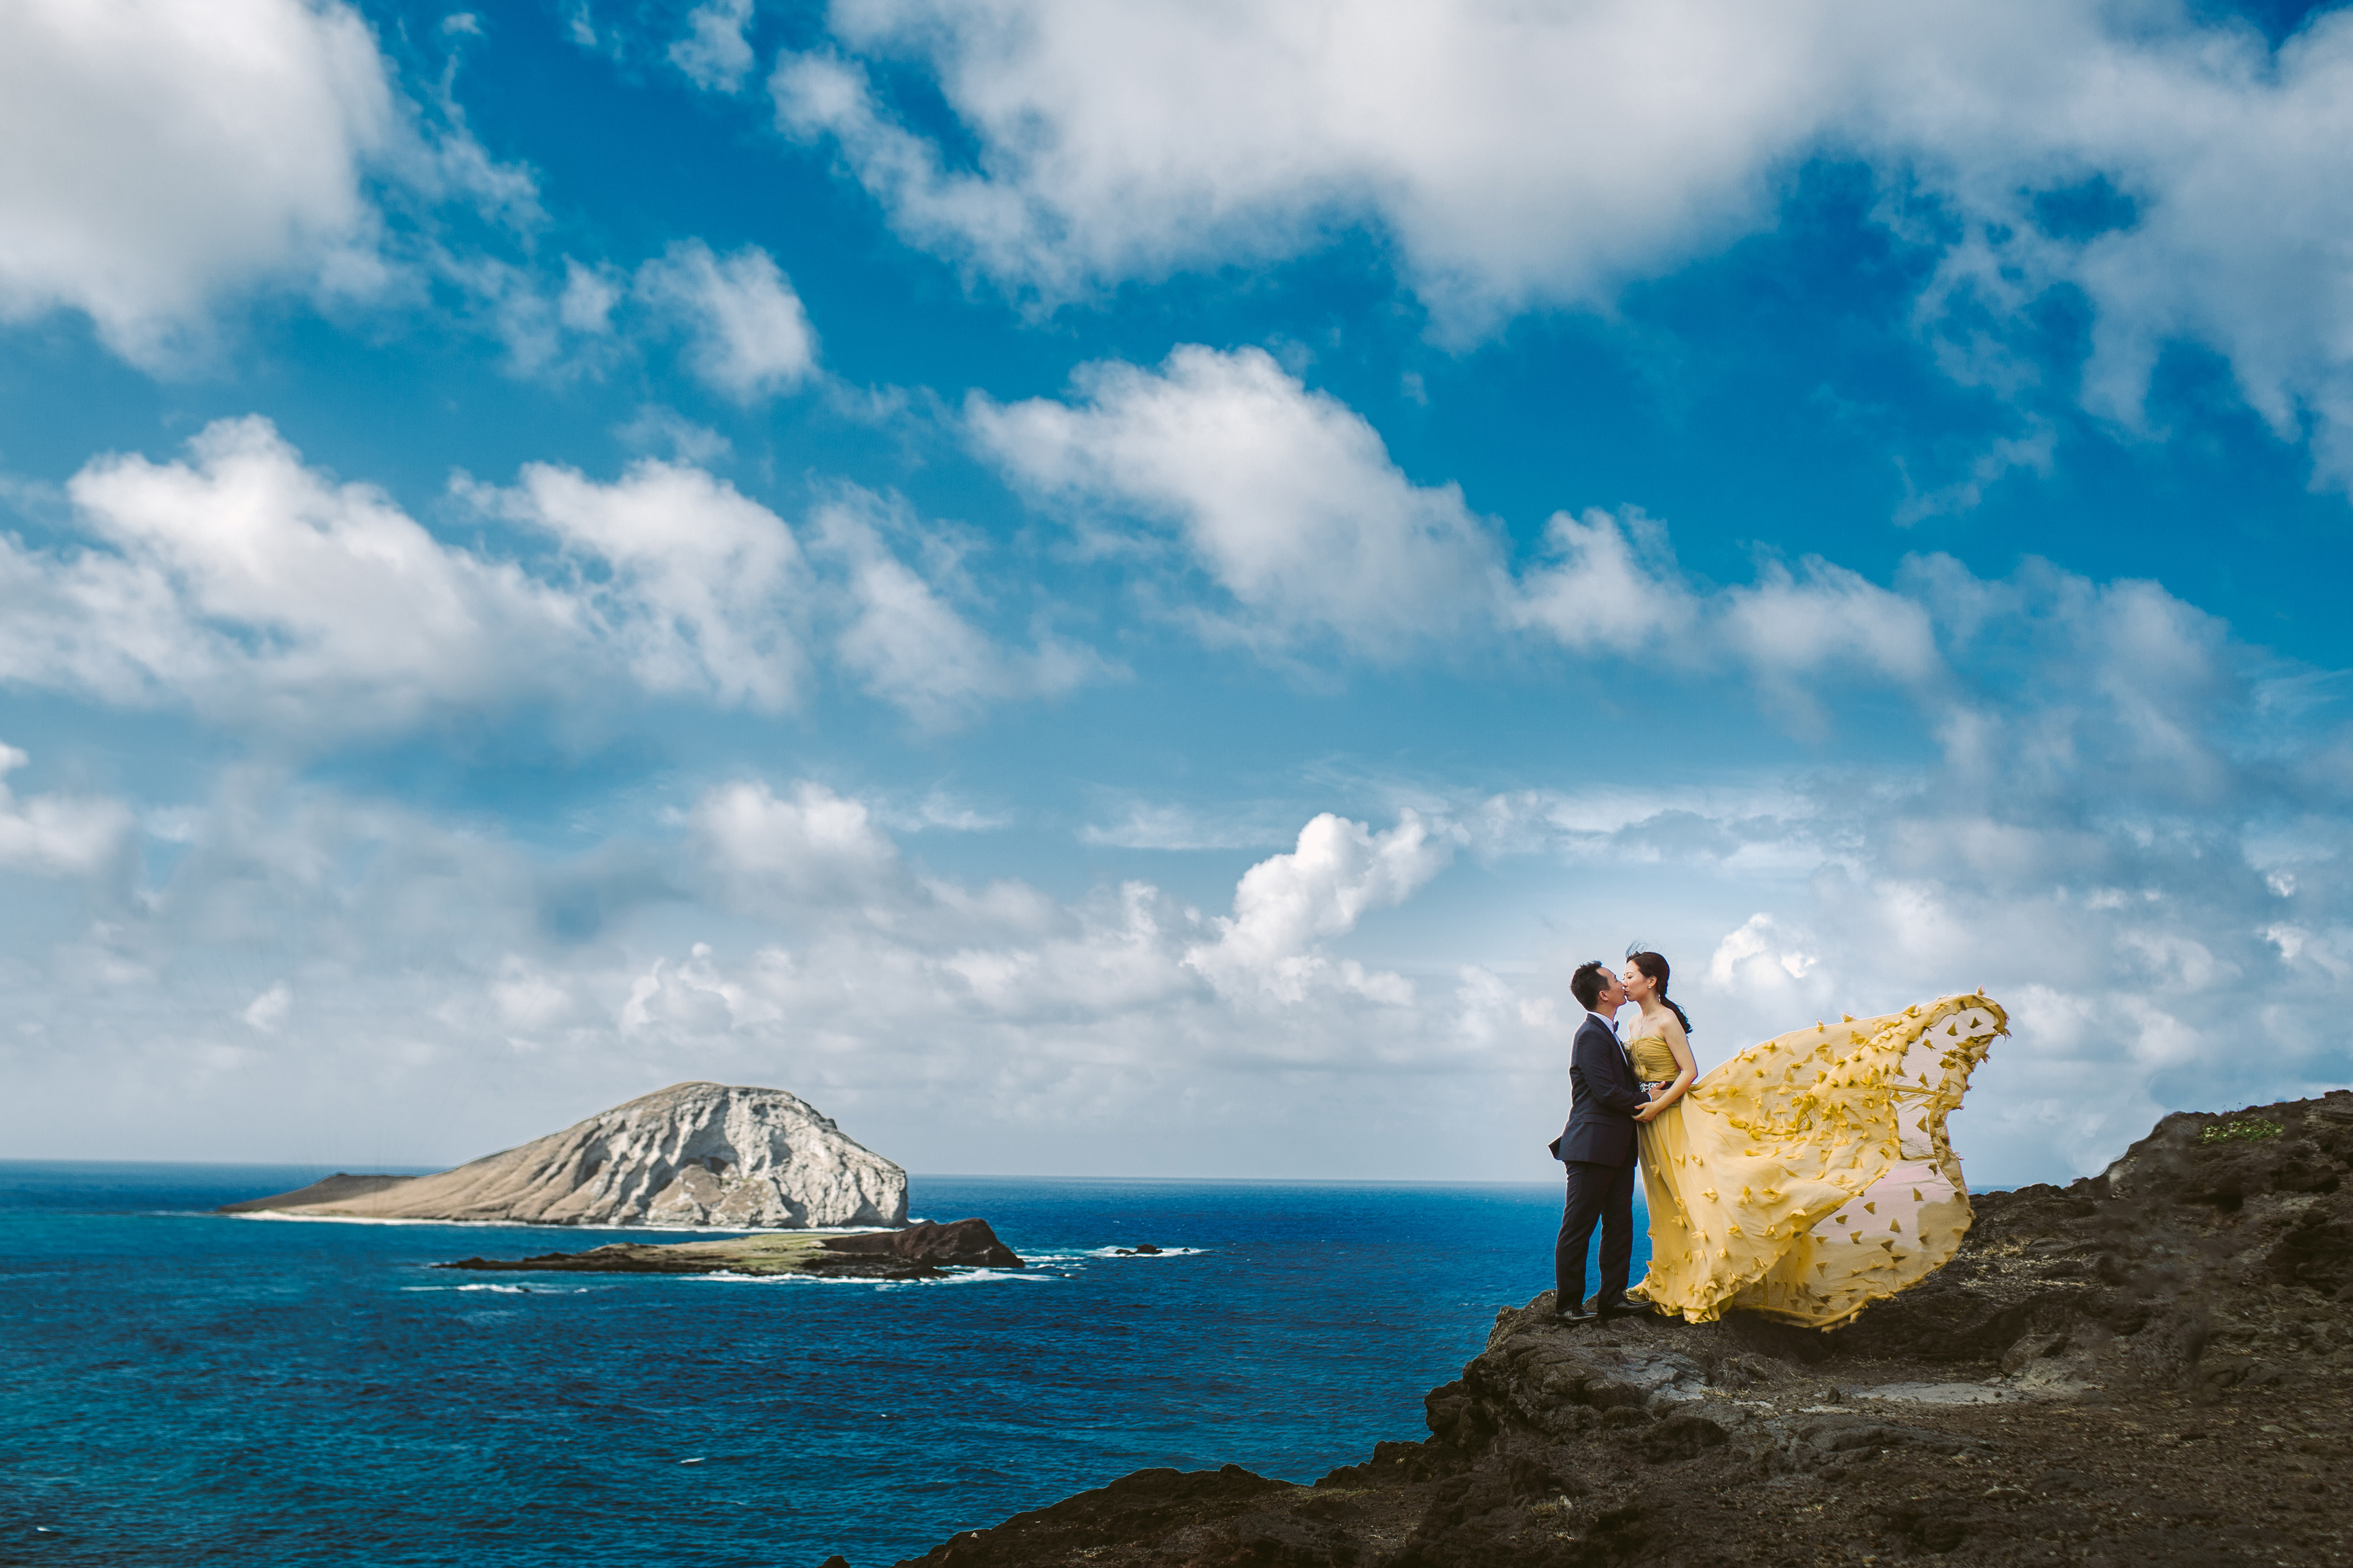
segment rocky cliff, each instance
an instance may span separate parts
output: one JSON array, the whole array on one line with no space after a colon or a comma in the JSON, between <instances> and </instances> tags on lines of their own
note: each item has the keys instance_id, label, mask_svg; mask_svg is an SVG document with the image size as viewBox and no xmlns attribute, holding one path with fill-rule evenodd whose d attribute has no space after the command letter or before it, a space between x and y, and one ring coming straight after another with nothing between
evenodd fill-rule
<instances>
[{"instance_id":1,"label":"rocky cliff","mask_svg":"<svg viewBox=\"0 0 2353 1568\"><path fill-rule=\"evenodd\" d=\"M1599 1568L1602 1565L2025 1564L2343 1564L2353 1558L2353 1092L2166 1121L2101 1178L1978 1196L1978 1220L1957 1258L1931 1279L1828 1334L1738 1315L1705 1326L1643 1319L1564 1327L1551 1320L1551 1293L1498 1313L1483 1352L1425 1400L1429 1433L1301 1487L1244 1472L1150 1470L942 1544L914 1562L937 1568Z\"/></svg>"},{"instance_id":2,"label":"rocky cliff","mask_svg":"<svg viewBox=\"0 0 2353 1568\"><path fill-rule=\"evenodd\" d=\"M606 1110L564 1131L437 1174L412 1178L337 1175L306 1189L228 1205L222 1212L269 1212L304 1215L607 1226L745 1227L897 1226L906 1222L905 1171L844 1135L833 1121L786 1090L697 1082L676 1085Z\"/></svg>"}]
</instances>

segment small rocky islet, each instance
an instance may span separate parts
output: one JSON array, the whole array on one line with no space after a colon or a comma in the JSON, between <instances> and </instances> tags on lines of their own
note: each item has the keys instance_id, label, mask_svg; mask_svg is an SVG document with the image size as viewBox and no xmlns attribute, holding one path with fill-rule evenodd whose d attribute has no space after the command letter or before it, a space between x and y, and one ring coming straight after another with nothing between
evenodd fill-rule
<instances>
[{"instance_id":1,"label":"small rocky islet","mask_svg":"<svg viewBox=\"0 0 2353 1568\"><path fill-rule=\"evenodd\" d=\"M1024 1268L1024 1260L1000 1241L985 1220L970 1218L949 1223L917 1222L900 1230L818 1237L774 1233L692 1242L616 1243L579 1252L553 1252L508 1261L475 1257L433 1266L438 1268L491 1271L588 1273L731 1274L754 1277L798 1275L820 1278L901 1280L939 1277L955 1269Z\"/></svg>"},{"instance_id":2,"label":"small rocky islet","mask_svg":"<svg viewBox=\"0 0 2353 1568\"><path fill-rule=\"evenodd\" d=\"M1828 1333L1737 1313L1706 1325L1632 1317L1604 1326L1556 1324L1550 1291L1498 1312L1483 1352L1425 1399L1426 1437L1377 1444L1367 1459L1300 1486L1241 1470L1148 1470L941 1543L899 1568L1805 1568L1819 1564L2140 1567L2353 1563L2353 1091L2236 1111L2169 1115L2100 1178L1978 1194L1968 1241L1939 1274Z\"/></svg>"}]
</instances>

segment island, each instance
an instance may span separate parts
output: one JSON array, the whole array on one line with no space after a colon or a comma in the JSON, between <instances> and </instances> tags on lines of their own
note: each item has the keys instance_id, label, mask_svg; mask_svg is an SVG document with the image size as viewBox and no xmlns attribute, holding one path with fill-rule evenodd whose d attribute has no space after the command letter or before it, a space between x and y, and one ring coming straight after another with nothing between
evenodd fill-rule
<instances>
[{"instance_id":1,"label":"island","mask_svg":"<svg viewBox=\"0 0 2353 1568\"><path fill-rule=\"evenodd\" d=\"M429 1176L337 1173L300 1190L224 1205L217 1213L322 1218L410 1219L539 1225L740 1229L899 1226L907 1219L907 1176L903 1169L846 1136L833 1121L797 1096L776 1089L689 1081L638 1097L542 1138Z\"/></svg>"}]
</instances>

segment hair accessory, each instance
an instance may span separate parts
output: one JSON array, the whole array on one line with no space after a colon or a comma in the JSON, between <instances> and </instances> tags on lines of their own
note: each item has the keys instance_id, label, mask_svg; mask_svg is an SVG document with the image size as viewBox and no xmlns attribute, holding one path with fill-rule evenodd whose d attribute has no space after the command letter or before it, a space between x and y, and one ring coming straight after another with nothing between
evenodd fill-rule
<instances>
[{"instance_id":1,"label":"hair accessory","mask_svg":"<svg viewBox=\"0 0 2353 1568\"><path fill-rule=\"evenodd\" d=\"M1629 944L1625 952L1625 958L1630 961L1641 952L1647 951L1646 944L1637 941Z\"/></svg>"}]
</instances>

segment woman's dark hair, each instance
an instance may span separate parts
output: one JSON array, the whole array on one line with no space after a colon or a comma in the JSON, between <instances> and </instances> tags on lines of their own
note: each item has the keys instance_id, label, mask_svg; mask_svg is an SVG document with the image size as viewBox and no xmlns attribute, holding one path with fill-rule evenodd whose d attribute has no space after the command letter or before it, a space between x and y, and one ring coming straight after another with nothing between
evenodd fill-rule
<instances>
[{"instance_id":1,"label":"woman's dark hair","mask_svg":"<svg viewBox=\"0 0 2353 1568\"><path fill-rule=\"evenodd\" d=\"M1689 1019L1678 1004L1669 999L1667 992L1671 972L1669 962L1660 953L1645 951L1630 954L1630 961L1638 971L1657 984L1659 1001L1674 1014L1687 1036L1693 1031Z\"/></svg>"}]
</instances>

